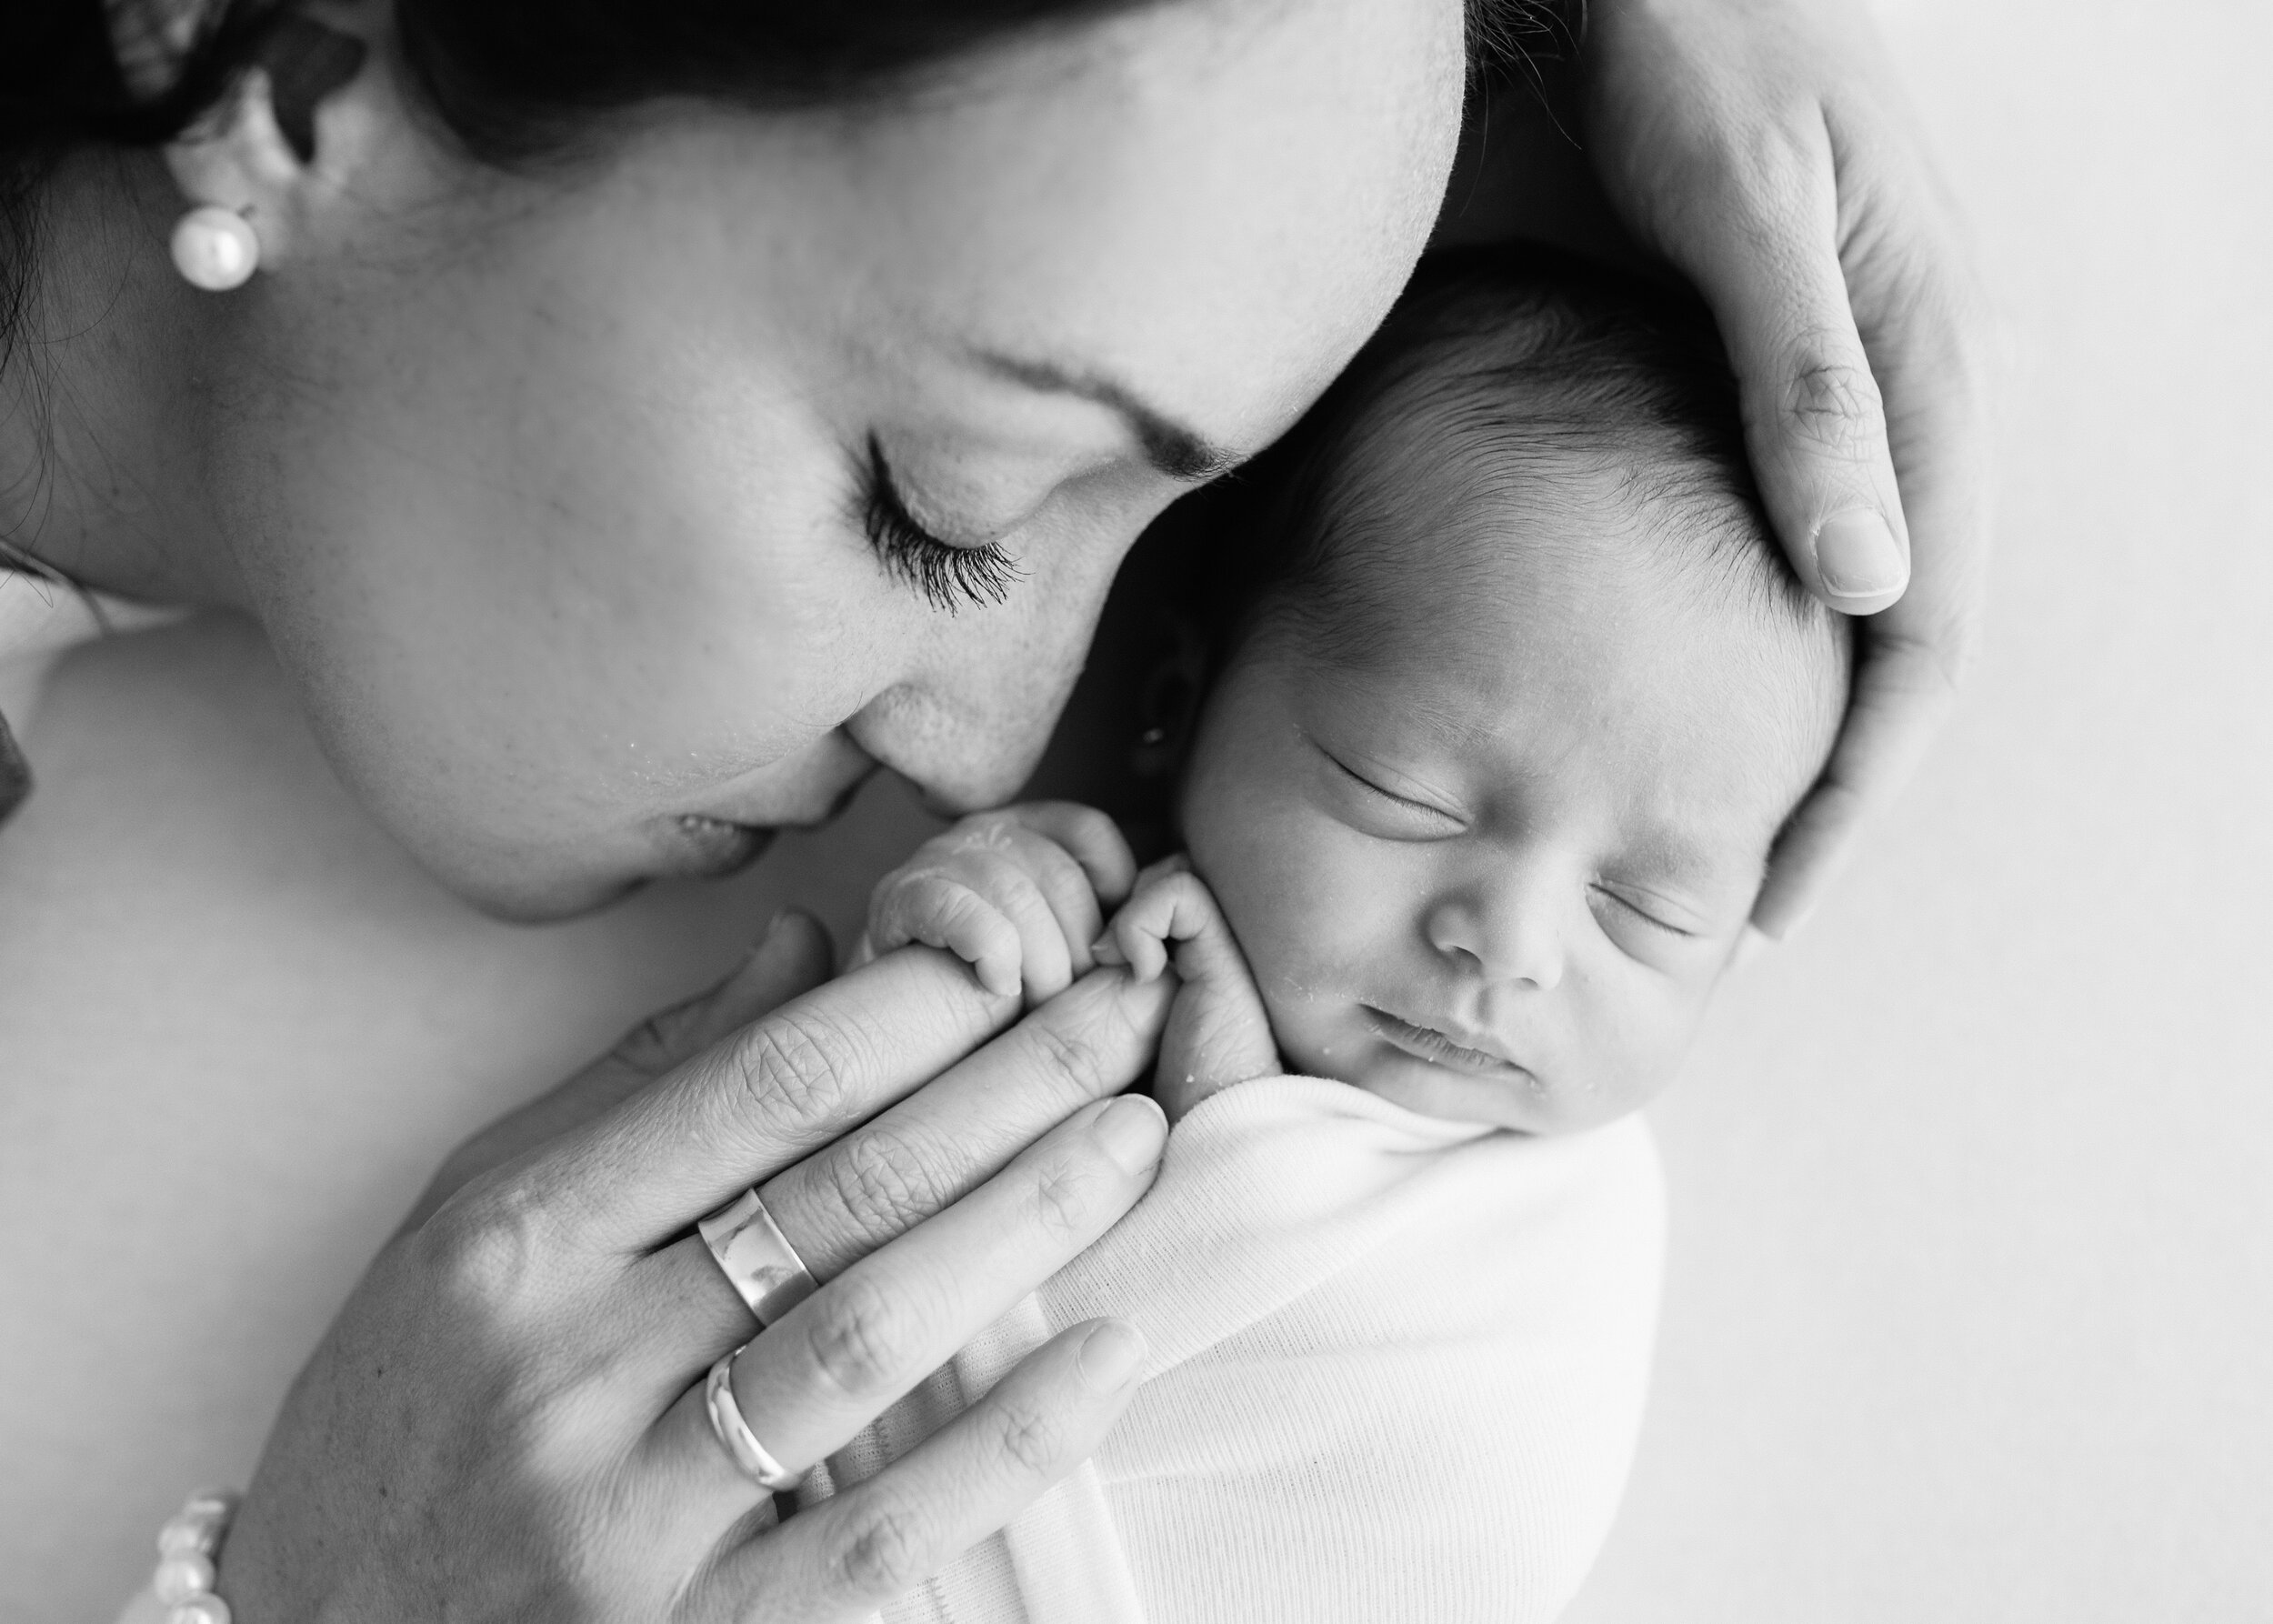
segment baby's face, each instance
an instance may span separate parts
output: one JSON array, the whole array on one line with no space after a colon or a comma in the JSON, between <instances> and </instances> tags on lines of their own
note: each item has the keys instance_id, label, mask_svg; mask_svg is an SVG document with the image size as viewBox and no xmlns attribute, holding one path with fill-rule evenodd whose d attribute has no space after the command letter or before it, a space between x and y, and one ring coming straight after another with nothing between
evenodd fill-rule
<instances>
[{"instance_id":1,"label":"baby's face","mask_svg":"<svg viewBox=\"0 0 2273 1624\"><path fill-rule=\"evenodd\" d=\"M1645 1103L1672 1076L1746 921L1775 831L1815 772L1829 737L1805 689L1808 664L1758 630L1756 613L1669 579L1619 542L1558 511L1550 545L1530 545L1519 522L1503 533L1504 553L1481 569L1425 568L1381 587L1400 600L1361 663L1335 662L1306 650L1298 620L1278 619L1249 640L1208 700L1184 791L1183 821L1194 865L1215 890L1254 971L1282 1052L1295 1070L1347 1080L1425 1114L1537 1132L1570 1131L1612 1119Z\"/></svg>"}]
</instances>

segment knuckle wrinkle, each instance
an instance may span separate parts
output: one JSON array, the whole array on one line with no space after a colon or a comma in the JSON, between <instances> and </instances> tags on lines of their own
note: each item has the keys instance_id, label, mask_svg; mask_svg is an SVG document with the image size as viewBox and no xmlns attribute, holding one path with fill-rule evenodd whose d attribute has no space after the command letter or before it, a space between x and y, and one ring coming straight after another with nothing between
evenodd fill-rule
<instances>
[{"instance_id":1,"label":"knuckle wrinkle","mask_svg":"<svg viewBox=\"0 0 2273 1624\"><path fill-rule=\"evenodd\" d=\"M926 1519L905 1502L893 1501L867 1508L848 1530L836 1566L847 1586L858 1594L881 1599L896 1597L929 1576L931 1539Z\"/></svg>"},{"instance_id":2,"label":"knuckle wrinkle","mask_svg":"<svg viewBox=\"0 0 2273 1624\"><path fill-rule=\"evenodd\" d=\"M1028 1403L1005 1405L998 1409L996 1423L996 1440L1004 1456L1023 1473L1038 1478L1052 1474L1066 1446L1066 1432L1061 1424L1043 1408Z\"/></svg>"},{"instance_id":3,"label":"knuckle wrinkle","mask_svg":"<svg viewBox=\"0 0 2273 1624\"><path fill-rule=\"evenodd\" d=\"M939 1192L932 1176L916 1149L896 1133L874 1125L844 1142L828 1163L833 1188L856 1228L871 1242L878 1244L906 1230L938 1204Z\"/></svg>"},{"instance_id":4,"label":"knuckle wrinkle","mask_svg":"<svg viewBox=\"0 0 2273 1624\"><path fill-rule=\"evenodd\" d=\"M739 1052L741 1087L762 1120L784 1116L792 1122L807 1123L828 1118L846 1104L849 1085L843 1034L807 1009L777 1014L753 1029Z\"/></svg>"},{"instance_id":5,"label":"knuckle wrinkle","mask_svg":"<svg viewBox=\"0 0 2273 1624\"><path fill-rule=\"evenodd\" d=\"M1787 390L1785 416L1807 439L1820 445L1845 447L1884 434L1878 387L1865 367L1843 362L1823 361L1806 366L1794 374Z\"/></svg>"},{"instance_id":6,"label":"knuckle wrinkle","mask_svg":"<svg viewBox=\"0 0 2273 1624\"><path fill-rule=\"evenodd\" d=\"M904 1364L902 1346L907 1337L901 1317L883 1291L856 1273L836 1282L823 1298L824 1311L815 1318L809 1336L810 1355L822 1378L843 1396L858 1400L889 1386Z\"/></svg>"}]
</instances>

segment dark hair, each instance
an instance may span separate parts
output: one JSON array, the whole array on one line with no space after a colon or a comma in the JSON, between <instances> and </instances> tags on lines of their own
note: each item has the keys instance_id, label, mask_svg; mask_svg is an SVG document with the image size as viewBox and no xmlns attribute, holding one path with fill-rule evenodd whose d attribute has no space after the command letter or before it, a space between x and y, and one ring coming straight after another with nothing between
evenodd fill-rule
<instances>
[{"instance_id":1,"label":"dark hair","mask_svg":"<svg viewBox=\"0 0 2273 1624\"><path fill-rule=\"evenodd\" d=\"M509 163L569 145L601 115L660 98L683 95L767 109L823 105L887 94L922 73L1016 36L1076 26L1164 0L396 0L396 23L405 53L425 101L475 156ZM0 6L0 338L15 331L35 246L37 193L56 157L84 145L150 146L175 138L293 24L295 0L207 0L206 27L174 87L154 99L137 98L120 72L103 0L5 0ZM1577 39L1584 0L1467 0L1473 62L1505 65L1566 47Z\"/></svg>"},{"instance_id":2,"label":"dark hair","mask_svg":"<svg viewBox=\"0 0 2273 1624\"><path fill-rule=\"evenodd\" d=\"M1301 602L1317 606L1414 561L1374 556L1376 545L1405 546L1404 536L1372 536L1378 505L1432 493L1357 489L1367 444L1392 420L1425 413L1445 437L1470 447L1496 478L1521 481L1551 458L1555 474L1577 462L1616 479L1634 502L1670 519L1649 526L1651 547L1667 566L1749 597L1797 629L1820 628L1827 613L1808 595L1772 536L1747 457L1737 386L1708 311L1692 295L1540 246L1466 248L1426 259L1389 317L1323 398L1273 454L1247 596L1264 606Z\"/></svg>"},{"instance_id":3,"label":"dark hair","mask_svg":"<svg viewBox=\"0 0 2273 1624\"><path fill-rule=\"evenodd\" d=\"M1015 36L1131 11L1156 0L396 0L396 24L414 77L428 105L475 155L496 162L527 158L566 145L601 115L661 97L684 95L767 108L824 105L886 92L917 73ZM178 137L248 67L265 65L299 20L293 0L209 0L207 24L179 77L163 95L140 99L127 84L113 45L105 0L6 0L0 4L0 363L6 360L21 321L36 248L39 194L55 162L76 148L153 146Z\"/></svg>"},{"instance_id":4,"label":"dark hair","mask_svg":"<svg viewBox=\"0 0 2273 1624\"><path fill-rule=\"evenodd\" d=\"M1778 698L1802 788L1820 769L1844 712L1853 658L1849 627L1807 594L1774 536L1747 461L1737 386L1709 315L1692 296L1543 248L1464 249L1425 262L1387 322L1311 413L1255 470L1249 554L1237 610L1221 646L1227 659L1257 638L1328 664L1367 664L1410 634L1398 584L1422 570L1473 571L1478 546L1558 546L1548 535L1515 540L1489 523L1494 491L1597 501L1605 486L1572 485L1574 472L1598 476L1638 521L1625 530L1636 556L1685 598L1721 606L1765 639L1761 650L1797 678ZM1497 585L1465 574L1431 579L1490 601ZM1447 544L1432 555L1424 547L1438 533Z\"/></svg>"}]
</instances>

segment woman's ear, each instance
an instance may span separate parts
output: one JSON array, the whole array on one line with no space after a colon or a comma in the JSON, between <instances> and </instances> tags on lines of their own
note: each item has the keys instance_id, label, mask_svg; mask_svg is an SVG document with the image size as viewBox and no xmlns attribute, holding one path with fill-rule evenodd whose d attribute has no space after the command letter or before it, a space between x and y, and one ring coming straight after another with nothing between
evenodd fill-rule
<instances>
[{"instance_id":1,"label":"woman's ear","mask_svg":"<svg viewBox=\"0 0 2273 1624\"><path fill-rule=\"evenodd\" d=\"M324 7L327 20L295 13L278 23L225 97L165 151L165 161L177 186L193 208L221 208L243 217L258 241L258 263L272 270L288 263L311 242L330 235L328 216L348 185L367 169L384 128L403 115L392 80L369 36L379 6Z\"/></svg>"}]
</instances>

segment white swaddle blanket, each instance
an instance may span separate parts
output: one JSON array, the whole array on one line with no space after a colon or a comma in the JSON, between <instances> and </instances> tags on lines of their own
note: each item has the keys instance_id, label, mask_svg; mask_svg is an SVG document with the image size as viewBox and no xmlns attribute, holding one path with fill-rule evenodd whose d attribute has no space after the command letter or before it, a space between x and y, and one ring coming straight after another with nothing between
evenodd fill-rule
<instances>
[{"instance_id":1,"label":"white swaddle blanket","mask_svg":"<svg viewBox=\"0 0 2273 1624\"><path fill-rule=\"evenodd\" d=\"M1572 1595L1607 1534L1638 1431L1658 1289L1664 1210L1655 1151L1637 1118L1582 1136L1541 1140L1427 1119L1340 1083L1282 1077L1245 1084L1208 1099L1175 1128L1157 1186L1118 1227L817 1471L807 1496L864 1479L917 1443L1056 1330L1105 1312L1132 1318L1150 1340L1144 1386L1095 1458L1011 1525L885 1612L889 1624L1177 1624L1187 1621L1475 1620L1503 1624L1554 1619Z\"/></svg>"},{"instance_id":2,"label":"white swaddle blanket","mask_svg":"<svg viewBox=\"0 0 2273 1624\"><path fill-rule=\"evenodd\" d=\"M807 1499L866 1478L919 1442L1057 1329L1107 1312L1132 1318L1151 1342L1143 1387L1095 1457L1010 1525L885 1612L886 1624L1325 1624L1526 1623L1554 1619L1575 1590L1607 1533L1640 1419L1659 1284L1664 1209L1657 1160L1638 1118L1583 1136L1538 1140L1423 1118L1339 1082L1278 1077L1242 1085L1207 1100L1174 1129L1156 1188L1116 1228L813 1474ZM165 1614L145 1588L120 1624L156 1624Z\"/></svg>"}]
</instances>

